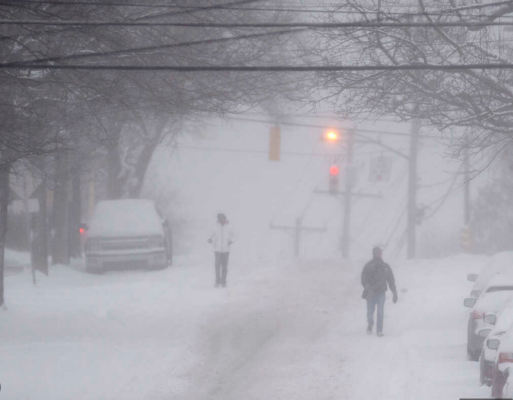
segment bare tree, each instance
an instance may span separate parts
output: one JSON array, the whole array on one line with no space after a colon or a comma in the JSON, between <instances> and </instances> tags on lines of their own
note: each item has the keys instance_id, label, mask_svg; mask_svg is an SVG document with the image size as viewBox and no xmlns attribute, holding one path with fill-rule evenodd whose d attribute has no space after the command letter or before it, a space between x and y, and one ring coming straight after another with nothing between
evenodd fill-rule
<instances>
[{"instance_id":1,"label":"bare tree","mask_svg":"<svg viewBox=\"0 0 513 400\"><path fill-rule=\"evenodd\" d=\"M17 161L49 154L52 168L46 162L33 164L46 166L44 173L50 173L57 184L55 203L58 207L59 250L55 253L57 261L66 263L67 258L62 249L65 239L66 211L66 191L61 189L75 165L73 157L85 154L94 156L104 154L111 163L111 180L116 182L112 196L138 196L153 152L160 144L173 138L183 118L202 118L207 115L217 115L255 105L275 94L278 88L288 85L277 75L264 72L249 76L230 73L216 74L185 74L146 71L140 72L114 71L98 72L71 70L59 71L40 68L29 72L3 69L0 74L2 133L0 137L0 171L3 177L0 181L0 223L5 217L8 203L9 173ZM169 1L171 12L162 7L142 7L140 2L130 3L86 1L71 5L41 2L9 2L0 5L0 17L5 20L72 21L104 21L104 25L86 26L78 24L74 26L15 24L0 26L1 55L4 63L51 63L91 65L213 65L218 64L245 65L279 59L279 46L288 39L281 34L223 28L191 30L186 27L152 26L112 26L110 22L151 21L230 22L286 20L288 14L266 11L249 13L240 8L232 9L220 0L193 0L185 2ZM0 224L0 257L4 248L5 224ZM0 281L0 305L3 301L3 283ZM0 258L0 276L3 268L3 257Z\"/></svg>"},{"instance_id":2,"label":"bare tree","mask_svg":"<svg viewBox=\"0 0 513 400\"><path fill-rule=\"evenodd\" d=\"M309 52L305 57L310 61L318 61L326 65L380 66L478 64L510 63L513 55L509 44L511 33L499 26L465 26L466 23L492 21L513 11L513 5L502 2L469 5L467 1L453 0L448 2L416 0L407 3L389 0L339 1L335 10L326 17L325 22L348 21L359 22L362 26L340 29L320 30L312 40L318 50ZM394 114L402 120L420 119L422 123L449 132L455 127L464 128L469 135L456 146L456 154L465 146L479 151L490 146L509 144L512 138L513 106L513 72L508 69L458 69L454 70L411 70L359 71L319 74L315 83L326 90L316 101L329 100L341 115L356 118L377 118L381 115ZM427 23L433 25L425 27L398 26L366 27L364 23ZM448 22L460 22L464 26L436 26Z\"/></svg>"}]
</instances>

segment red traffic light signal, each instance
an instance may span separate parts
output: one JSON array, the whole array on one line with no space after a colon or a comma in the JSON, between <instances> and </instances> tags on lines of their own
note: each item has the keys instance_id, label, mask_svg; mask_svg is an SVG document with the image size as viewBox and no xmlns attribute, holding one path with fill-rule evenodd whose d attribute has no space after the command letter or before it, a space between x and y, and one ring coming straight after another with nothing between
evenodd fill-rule
<instances>
[{"instance_id":1,"label":"red traffic light signal","mask_svg":"<svg viewBox=\"0 0 513 400\"><path fill-rule=\"evenodd\" d=\"M340 168L336 165L332 165L329 170L329 192L331 195L335 195L338 193L339 177Z\"/></svg>"}]
</instances>

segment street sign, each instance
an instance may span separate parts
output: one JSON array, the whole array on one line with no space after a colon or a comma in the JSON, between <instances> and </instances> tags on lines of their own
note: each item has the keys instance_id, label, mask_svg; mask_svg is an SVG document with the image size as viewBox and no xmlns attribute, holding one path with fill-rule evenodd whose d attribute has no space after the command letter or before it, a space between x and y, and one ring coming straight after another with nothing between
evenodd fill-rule
<instances>
[{"instance_id":1,"label":"street sign","mask_svg":"<svg viewBox=\"0 0 513 400\"><path fill-rule=\"evenodd\" d=\"M33 176L33 174L29 170L25 169L18 173L10 175L10 188L20 199L24 199L26 197L31 198L38 187L41 183L41 179Z\"/></svg>"},{"instance_id":2,"label":"street sign","mask_svg":"<svg viewBox=\"0 0 513 400\"><path fill-rule=\"evenodd\" d=\"M17 215L24 214L25 212L25 202L22 200L15 200L10 203L8 210L12 213ZM28 212L30 213L34 213L39 212L40 206L39 208L39 203L38 199L28 199L27 203L28 205Z\"/></svg>"}]
</instances>

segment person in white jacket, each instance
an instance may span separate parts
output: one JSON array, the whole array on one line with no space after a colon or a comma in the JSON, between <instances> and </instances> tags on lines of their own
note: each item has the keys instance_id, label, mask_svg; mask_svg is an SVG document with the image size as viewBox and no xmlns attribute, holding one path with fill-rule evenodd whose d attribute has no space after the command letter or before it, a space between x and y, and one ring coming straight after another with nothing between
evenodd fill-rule
<instances>
[{"instance_id":1,"label":"person in white jacket","mask_svg":"<svg viewBox=\"0 0 513 400\"><path fill-rule=\"evenodd\" d=\"M228 225L229 225L227 218L222 212L217 215L217 223L208 240L209 243L213 244L215 255L215 286L217 287L221 286L226 288L226 282L228 267L230 248L234 240L234 235Z\"/></svg>"}]
</instances>

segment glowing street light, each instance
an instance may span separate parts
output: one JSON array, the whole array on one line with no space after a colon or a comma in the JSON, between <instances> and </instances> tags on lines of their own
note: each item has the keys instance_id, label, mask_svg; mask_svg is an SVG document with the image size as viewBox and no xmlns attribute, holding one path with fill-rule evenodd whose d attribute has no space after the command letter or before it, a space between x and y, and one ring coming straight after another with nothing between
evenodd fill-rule
<instances>
[{"instance_id":1,"label":"glowing street light","mask_svg":"<svg viewBox=\"0 0 513 400\"><path fill-rule=\"evenodd\" d=\"M326 137L329 141L337 141L339 138L338 132L331 130L327 132Z\"/></svg>"}]
</instances>

